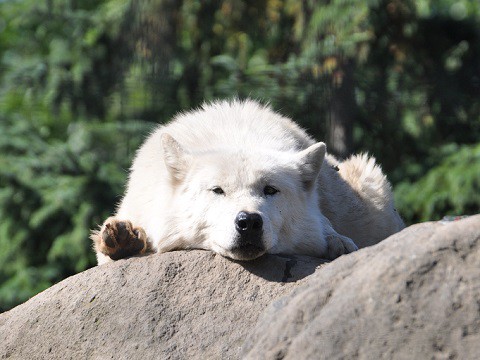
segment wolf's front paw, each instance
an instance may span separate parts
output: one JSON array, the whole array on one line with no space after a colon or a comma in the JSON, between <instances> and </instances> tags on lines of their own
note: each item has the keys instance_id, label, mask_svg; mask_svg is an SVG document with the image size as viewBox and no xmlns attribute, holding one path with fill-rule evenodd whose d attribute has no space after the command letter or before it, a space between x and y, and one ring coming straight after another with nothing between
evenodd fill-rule
<instances>
[{"instance_id":1,"label":"wolf's front paw","mask_svg":"<svg viewBox=\"0 0 480 360\"><path fill-rule=\"evenodd\" d=\"M140 255L149 253L153 251L151 244L148 240L145 231L139 227L133 227L130 221L119 220L113 217L109 217L104 223L100 231L93 233L91 237L95 244L96 250L109 257L114 260L136 255Z\"/></svg>"},{"instance_id":2,"label":"wolf's front paw","mask_svg":"<svg viewBox=\"0 0 480 360\"><path fill-rule=\"evenodd\" d=\"M342 255L350 253L359 249L354 242L349 238L345 236L336 233L332 234L326 235L327 247L327 257L329 260L333 260Z\"/></svg>"}]
</instances>

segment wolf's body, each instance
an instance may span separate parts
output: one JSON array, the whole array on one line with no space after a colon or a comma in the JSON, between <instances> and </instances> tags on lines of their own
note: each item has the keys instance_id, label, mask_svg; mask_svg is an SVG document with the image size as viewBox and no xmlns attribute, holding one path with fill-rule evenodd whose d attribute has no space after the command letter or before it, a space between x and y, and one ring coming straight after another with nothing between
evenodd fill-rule
<instances>
[{"instance_id":1,"label":"wolf's body","mask_svg":"<svg viewBox=\"0 0 480 360\"><path fill-rule=\"evenodd\" d=\"M198 248L212 250L231 258L242 260L252 259L264 253L291 253L333 258L356 249L350 238L359 248L374 244L403 228L403 222L395 210L389 183L374 160L364 155L354 156L342 163L325 153L325 145L314 141L307 133L290 120L255 102L223 101L204 106L199 110L181 114L168 124L157 128L138 151L132 166L126 193L115 215L107 220L99 231L92 234L99 264L114 259L139 253L162 252L177 249Z\"/></svg>"}]
</instances>

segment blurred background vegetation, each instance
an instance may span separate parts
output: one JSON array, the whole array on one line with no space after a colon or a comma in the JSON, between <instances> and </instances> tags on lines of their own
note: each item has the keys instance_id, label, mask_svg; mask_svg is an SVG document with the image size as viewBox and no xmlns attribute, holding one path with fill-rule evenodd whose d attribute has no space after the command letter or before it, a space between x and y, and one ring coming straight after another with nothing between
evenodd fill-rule
<instances>
[{"instance_id":1,"label":"blurred background vegetation","mask_svg":"<svg viewBox=\"0 0 480 360\"><path fill-rule=\"evenodd\" d=\"M343 158L354 152L367 151L377 158L395 186L396 204L407 223L439 219L445 215L479 213L480 203L480 4L479 0L318 0L204 0L2 0L0 6L0 313L60 280L95 264L88 232L111 214L123 191L129 164L138 145L156 122L165 122L177 111L194 107L206 100L229 97L252 97L270 102L274 108L294 118L320 140L325 140L331 152Z\"/></svg>"}]
</instances>

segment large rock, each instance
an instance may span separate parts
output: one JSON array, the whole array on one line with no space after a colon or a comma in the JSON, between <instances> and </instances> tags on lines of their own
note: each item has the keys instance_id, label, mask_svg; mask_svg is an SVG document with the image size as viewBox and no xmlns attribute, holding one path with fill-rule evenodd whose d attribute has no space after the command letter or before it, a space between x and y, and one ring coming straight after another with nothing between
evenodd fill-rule
<instances>
[{"instance_id":1,"label":"large rock","mask_svg":"<svg viewBox=\"0 0 480 360\"><path fill-rule=\"evenodd\" d=\"M290 257L268 256L253 262L237 263L206 251L182 251L118 261L91 269L61 282L10 311L0 315L0 359L122 359L237 358L245 338L256 321L258 316L272 300L289 292L322 263L320 259L304 257Z\"/></svg>"},{"instance_id":2,"label":"large rock","mask_svg":"<svg viewBox=\"0 0 480 360\"><path fill-rule=\"evenodd\" d=\"M480 355L480 215L446 225L439 223L427 223L413 226L375 246L341 258L326 266L309 278L307 284L294 290L292 294L274 302L263 315L245 343L242 357L252 359L448 359L478 359Z\"/></svg>"},{"instance_id":3,"label":"large rock","mask_svg":"<svg viewBox=\"0 0 480 360\"><path fill-rule=\"evenodd\" d=\"M379 359L383 358L418 359L477 359L480 352L480 215L450 224L428 223L412 226L377 245L340 258L321 267L322 260L305 257L267 256L252 262L234 262L205 251L177 252L125 260L94 268L65 280L10 311L0 315L0 358L29 359L223 359L231 358L270 359L335 359L342 358Z\"/></svg>"}]
</instances>

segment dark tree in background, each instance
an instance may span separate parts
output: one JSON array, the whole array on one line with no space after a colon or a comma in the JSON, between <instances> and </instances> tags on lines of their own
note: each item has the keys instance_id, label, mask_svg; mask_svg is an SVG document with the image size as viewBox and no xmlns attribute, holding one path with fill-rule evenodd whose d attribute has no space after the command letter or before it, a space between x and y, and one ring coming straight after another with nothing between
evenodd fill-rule
<instances>
[{"instance_id":1,"label":"dark tree in background","mask_svg":"<svg viewBox=\"0 0 480 360\"><path fill-rule=\"evenodd\" d=\"M63 278L95 264L88 234L110 214L120 198L134 151L155 124L166 121L177 112L216 98L251 97L270 103L276 109L296 120L318 139L326 141L330 152L342 158L363 150L376 157L394 184L398 209L408 223L438 219L447 214L467 214L480 212L480 3L476 0L370 0L366 1L228 0L100 0L96 0L0 1L0 311L8 309Z\"/></svg>"}]
</instances>

